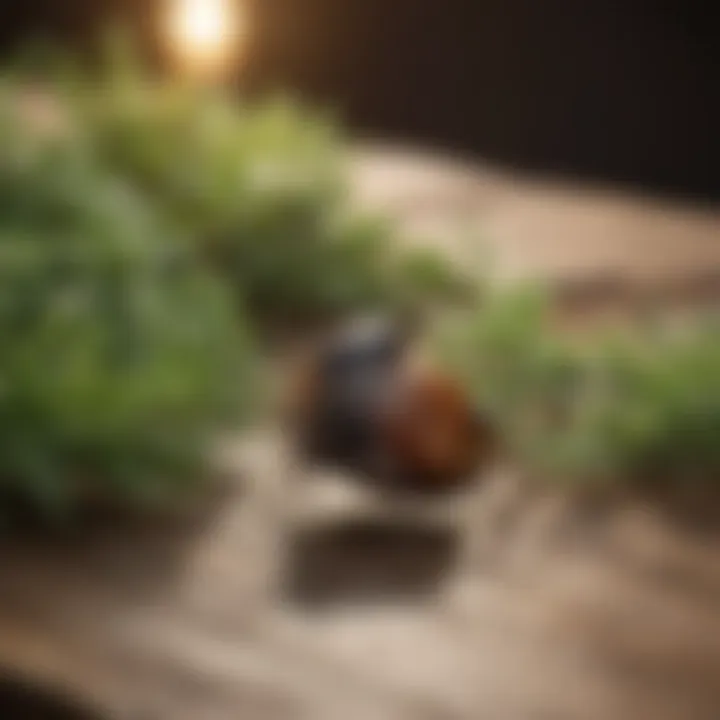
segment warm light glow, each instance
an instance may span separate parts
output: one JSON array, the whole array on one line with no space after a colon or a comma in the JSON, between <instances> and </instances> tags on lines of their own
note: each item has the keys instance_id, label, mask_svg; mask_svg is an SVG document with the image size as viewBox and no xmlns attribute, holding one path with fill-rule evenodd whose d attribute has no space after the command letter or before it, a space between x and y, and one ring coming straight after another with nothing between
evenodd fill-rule
<instances>
[{"instance_id":1,"label":"warm light glow","mask_svg":"<svg viewBox=\"0 0 720 720\"><path fill-rule=\"evenodd\" d=\"M241 0L166 0L169 2L165 32L170 52L177 64L190 74L213 75L223 74L242 51L246 28L246 19L242 11Z\"/></svg>"}]
</instances>

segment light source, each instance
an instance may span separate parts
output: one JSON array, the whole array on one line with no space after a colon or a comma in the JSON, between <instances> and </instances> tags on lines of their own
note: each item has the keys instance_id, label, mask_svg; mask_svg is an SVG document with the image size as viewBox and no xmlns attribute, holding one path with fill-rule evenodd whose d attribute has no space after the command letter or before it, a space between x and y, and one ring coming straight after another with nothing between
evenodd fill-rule
<instances>
[{"instance_id":1,"label":"light source","mask_svg":"<svg viewBox=\"0 0 720 720\"><path fill-rule=\"evenodd\" d=\"M163 33L169 55L175 67L185 75L205 80L222 78L241 57L246 39L247 29L247 19L242 0L165 0Z\"/></svg>"}]
</instances>

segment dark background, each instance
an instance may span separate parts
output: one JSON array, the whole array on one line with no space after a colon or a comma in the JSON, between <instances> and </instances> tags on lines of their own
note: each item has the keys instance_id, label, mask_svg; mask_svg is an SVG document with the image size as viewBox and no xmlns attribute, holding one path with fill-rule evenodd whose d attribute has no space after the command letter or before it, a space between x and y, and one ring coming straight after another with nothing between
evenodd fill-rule
<instances>
[{"instance_id":1,"label":"dark background","mask_svg":"<svg viewBox=\"0 0 720 720\"><path fill-rule=\"evenodd\" d=\"M355 131L447 148L513 165L647 187L651 190L718 199L720 195L717 91L720 36L711 3L688 0L252 0L253 38L243 77L244 88L259 91L288 86L310 99L337 106ZM157 0L0 0L0 47L8 53L19 40L42 32L63 38L81 47L88 47L107 18L118 14L140 30L151 53L154 46L152 19Z\"/></svg>"}]
</instances>

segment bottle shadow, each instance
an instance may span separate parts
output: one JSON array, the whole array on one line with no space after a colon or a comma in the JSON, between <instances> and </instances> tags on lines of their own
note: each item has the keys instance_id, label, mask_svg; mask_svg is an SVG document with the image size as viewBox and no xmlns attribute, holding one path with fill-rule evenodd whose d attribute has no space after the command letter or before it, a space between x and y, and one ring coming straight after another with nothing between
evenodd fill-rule
<instances>
[{"instance_id":1,"label":"bottle shadow","mask_svg":"<svg viewBox=\"0 0 720 720\"><path fill-rule=\"evenodd\" d=\"M398 521L368 518L328 522L324 525L296 531L290 539L284 577L283 595L292 603L311 609L339 606L414 602L432 599L439 592L454 566L459 553L459 537L453 528L406 520Z\"/></svg>"}]
</instances>

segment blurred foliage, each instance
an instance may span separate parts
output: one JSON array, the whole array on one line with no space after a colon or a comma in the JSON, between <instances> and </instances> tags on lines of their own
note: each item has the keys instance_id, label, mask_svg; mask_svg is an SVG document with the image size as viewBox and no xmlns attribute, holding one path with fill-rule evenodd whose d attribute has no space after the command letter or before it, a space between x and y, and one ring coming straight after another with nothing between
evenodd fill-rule
<instances>
[{"instance_id":1,"label":"blurred foliage","mask_svg":"<svg viewBox=\"0 0 720 720\"><path fill-rule=\"evenodd\" d=\"M321 319L347 311L406 306L467 291L454 269L430 252L401 250L395 229L385 220L352 211L343 159L344 143L333 122L284 99L250 106L233 102L222 91L154 78L137 64L125 44L109 44L105 61L87 71L62 52L38 44L0 75L0 517L22 507L46 518L63 518L88 502L130 507L162 504L194 488L204 472L209 445L227 424L239 421L253 408L257 379L246 313L254 332L269 320Z\"/></svg>"},{"instance_id":2,"label":"blurred foliage","mask_svg":"<svg viewBox=\"0 0 720 720\"><path fill-rule=\"evenodd\" d=\"M49 121L43 103L31 91L22 97L4 85L0 91L0 520L21 508L48 519L61 519L88 502L133 507L165 502L192 488L204 470L209 444L218 429L240 420L251 402L251 346L223 285L197 265L192 245L173 233L142 197L99 166L80 135Z\"/></svg>"},{"instance_id":3,"label":"blurred foliage","mask_svg":"<svg viewBox=\"0 0 720 720\"><path fill-rule=\"evenodd\" d=\"M511 451L533 472L576 482L611 482L705 484L720 477L720 315L705 312L681 321L660 320L651 324L604 329L589 337L573 337L554 328L549 295L540 288L528 286L496 291L473 317L454 326L442 341L449 358L474 390L477 399L499 425Z\"/></svg>"},{"instance_id":4,"label":"blurred foliage","mask_svg":"<svg viewBox=\"0 0 720 720\"><path fill-rule=\"evenodd\" d=\"M52 93L99 161L148 196L181 231L197 242L198 251L228 278L240 297L260 320L303 320L380 307L389 308L465 298L473 287L442 255L400 246L397 230L388 219L356 211L350 197L343 139L331 117L305 109L285 97L258 103L238 103L220 89L197 86L177 80L156 81L136 60L128 44L116 41L108 45L107 59L92 76L79 71L61 55L50 64ZM40 54L46 67L51 53Z\"/></svg>"}]
</instances>

